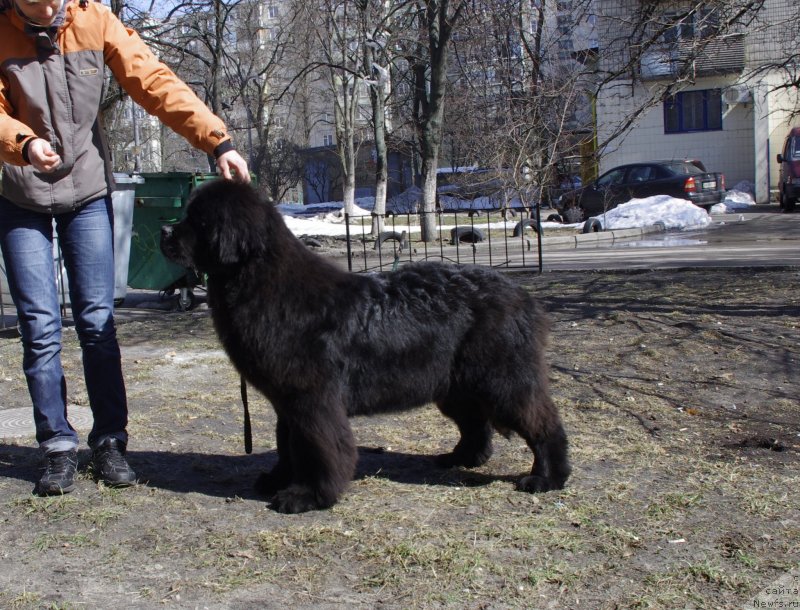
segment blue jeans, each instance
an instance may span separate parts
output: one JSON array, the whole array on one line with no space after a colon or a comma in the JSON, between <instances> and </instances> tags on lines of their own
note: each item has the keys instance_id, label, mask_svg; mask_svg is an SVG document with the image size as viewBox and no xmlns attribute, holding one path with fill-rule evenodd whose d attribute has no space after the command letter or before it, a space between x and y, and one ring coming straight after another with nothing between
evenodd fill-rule
<instances>
[{"instance_id":1,"label":"blue jeans","mask_svg":"<svg viewBox=\"0 0 800 610\"><path fill-rule=\"evenodd\" d=\"M75 211L54 216L22 209L0 195L0 239L11 295L16 307L24 352L23 367L33 405L37 441L45 453L68 450L78 446L79 438L67 419L67 387L61 361L62 320L54 266L53 225L54 220L68 279L70 300L78 338L82 349L84 376L94 422L87 442L93 448L107 438L113 437L127 443L127 403L113 313L114 302L113 213L110 197L95 200Z\"/></svg>"}]
</instances>

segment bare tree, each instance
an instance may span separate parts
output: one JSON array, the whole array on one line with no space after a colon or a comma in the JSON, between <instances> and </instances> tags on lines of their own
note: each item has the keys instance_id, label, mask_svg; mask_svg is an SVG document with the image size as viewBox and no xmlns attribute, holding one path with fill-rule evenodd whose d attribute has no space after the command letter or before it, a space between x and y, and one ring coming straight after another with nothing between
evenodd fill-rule
<instances>
[{"instance_id":1,"label":"bare tree","mask_svg":"<svg viewBox=\"0 0 800 610\"><path fill-rule=\"evenodd\" d=\"M354 0L324 0L317 5L319 21L317 36L323 66L328 78L328 87L332 94L333 114L337 152L342 166L344 211L348 214L353 214L355 204L356 158L363 137L362 128L364 121L361 114L362 94L364 88L359 45L358 11Z\"/></svg>"},{"instance_id":2,"label":"bare tree","mask_svg":"<svg viewBox=\"0 0 800 610\"><path fill-rule=\"evenodd\" d=\"M387 43L386 17L390 10L387 0L359 0L361 45L363 50L363 68L366 76L365 83L369 88L369 92L372 114L373 137L375 149L375 201L373 209L372 233L377 236L383 228L383 220L386 210L386 202L388 178L388 151L386 141L386 99L390 92L390 74L387 62Z\"/></svg>"},{"instance_id":3,"label":"bare tree","mask_svg":"<svg viewBox=\"0 0 800 610\"><path fill-rule=\"evenodd\" d=\"M477 181L476 186L463 185L466 192L480 193L490 187L505 207L511 204L528 206L547 195L556 181L557 169L563 157L573 153L579 141L591 132L591 112L580 113L581 101L586 108L587 68L569 51L573 27L555 26L556 2L525 0L485 0L471 3L465 12L452 43L452 59L448 73L450 94L446 105L442 156L452 166L480 167L478 174L465 174L461 182ZM577 13L581 3L573 2L570 7Z\"/></svg>"},{"instance_id":4,"label":"bare tree","mask_svg":"<svg viewBox=\"0 0 800 610\"><path fill-rule=\"evenodd\" d=\"M469 3L465 0L419 0L416 4L416 38L407 45L407 58L414 80L414 97L413 118L421 154L422 206L421 232L423 241L432 241L435 237L435 215L438 159L441 144L447 82L448 51L453 32Z\"/></svg>"}]
</instances>

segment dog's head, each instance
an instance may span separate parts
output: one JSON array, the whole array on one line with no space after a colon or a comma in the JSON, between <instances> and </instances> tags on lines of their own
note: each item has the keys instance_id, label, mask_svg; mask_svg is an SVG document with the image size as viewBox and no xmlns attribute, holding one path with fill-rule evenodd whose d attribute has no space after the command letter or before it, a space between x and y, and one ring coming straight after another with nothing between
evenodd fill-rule
<instances>
[{"instance_id":1,"label":"dog's head","mask_svg":"<svg viewBox=\"0 0 800 610\"><path fill-rule=\"evenodd\" d=\"M271 229L270 212L275 213L267 202L263 201L252 186L216 178L201 185L190 193L184 218L176 224L164 225L161 230L161 249L165 256L176 264L202 272L211 273L244 264L248 260L264 253Z\"/></svg>"}]
</instances>

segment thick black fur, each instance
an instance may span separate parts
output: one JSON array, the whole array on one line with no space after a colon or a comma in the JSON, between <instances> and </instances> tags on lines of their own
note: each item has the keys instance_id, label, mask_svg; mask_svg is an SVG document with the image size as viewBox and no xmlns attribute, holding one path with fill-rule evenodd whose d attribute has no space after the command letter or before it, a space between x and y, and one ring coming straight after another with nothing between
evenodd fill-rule
<instances>
[{"instance_id":1,"label":"thick black fur","mask_svg":"<svg viewBox=\"0 0 800 610\"><path fill-rule=\"evenodd\" d=\"M261 200L252 187L221 180L206 183L193 191L182 222L162 228L161 249L176 264L208 273L208 299L217 333L232 362L249 383L265 395L276 409L278 462L270 472L262 474L257 486L271 497L276 511L291 513L331 507L354 476L357 451L347 416L406 409L432 403L457 424L461 437L451 453L438 457L441 465L475 467L484 464L491 456L493 431L518 433L532 449L535 459L531 473L519 480L518 489L535 492L562 488L570 472L565 431L549 394L545 349L548 322L540 305L525 291L491 269L434 263L408 264L393 272L372 275L346 273L311 251L292 235L273 206Z\"/></svg>"}]
</instances>

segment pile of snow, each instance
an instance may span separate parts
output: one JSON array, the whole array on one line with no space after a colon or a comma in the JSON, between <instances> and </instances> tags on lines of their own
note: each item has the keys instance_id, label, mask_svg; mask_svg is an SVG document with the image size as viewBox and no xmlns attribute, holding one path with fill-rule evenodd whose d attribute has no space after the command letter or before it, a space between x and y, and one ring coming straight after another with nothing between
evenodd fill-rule
<instances>
[{"instance_id":1,"label":"pile of snow","mask_svg":"<svg viewBox=\"0 0 800 610\"><path fill-rule=\"evenodd\" d=\"M754 199L755 195L755 183L748 181L744 180L739 182L730 189L730 191L735 191L747 193Z\"/></svg>"},{"instance_id":2,"label":"pile of snow","mask_svg":"<svg viewBox=\"0 0 800 610\"><path fill-rule=\"evenodd\" d=\"M733 189L727 192L725 200L721 203L717 204L712 207L711 212L715 214L719 214L730 213L739 210L745 209L756 204L753 195L755 186L750 183L740 183ZM752 191L748 185L753 186Z\"/></svg>"},{"instance_id":3,"label":"pile of snow","mask_svg":"<svg viewBox=\"0 0 800 610\"><path fill-rule=\"evenodd\" d=\"M285 216L304 218L329 218L333 222L337 222L336 218L341 217L340 223L343 219L343 201L303 205L298 203L281 203L276 206L279 211ZM363 198L357 198L352 216L365 216L370 214L374 204L374 197L365 197Z\"/></svg>"},{"instance_id":4,"label":"pile of snow","mask_svg":"<svg viewBox=\"0 0 800 610\"><path fill-rule=\"evenodd\" d=\"M599 221L604 230L634 228L653 226L659 223L664 225L666 230L704 227L712 222L708 212L686 200L678 199L665 195L657 195L651 197L635 199L620 205L602 215L596 217Z\"/></svg>"}]
</instances>

